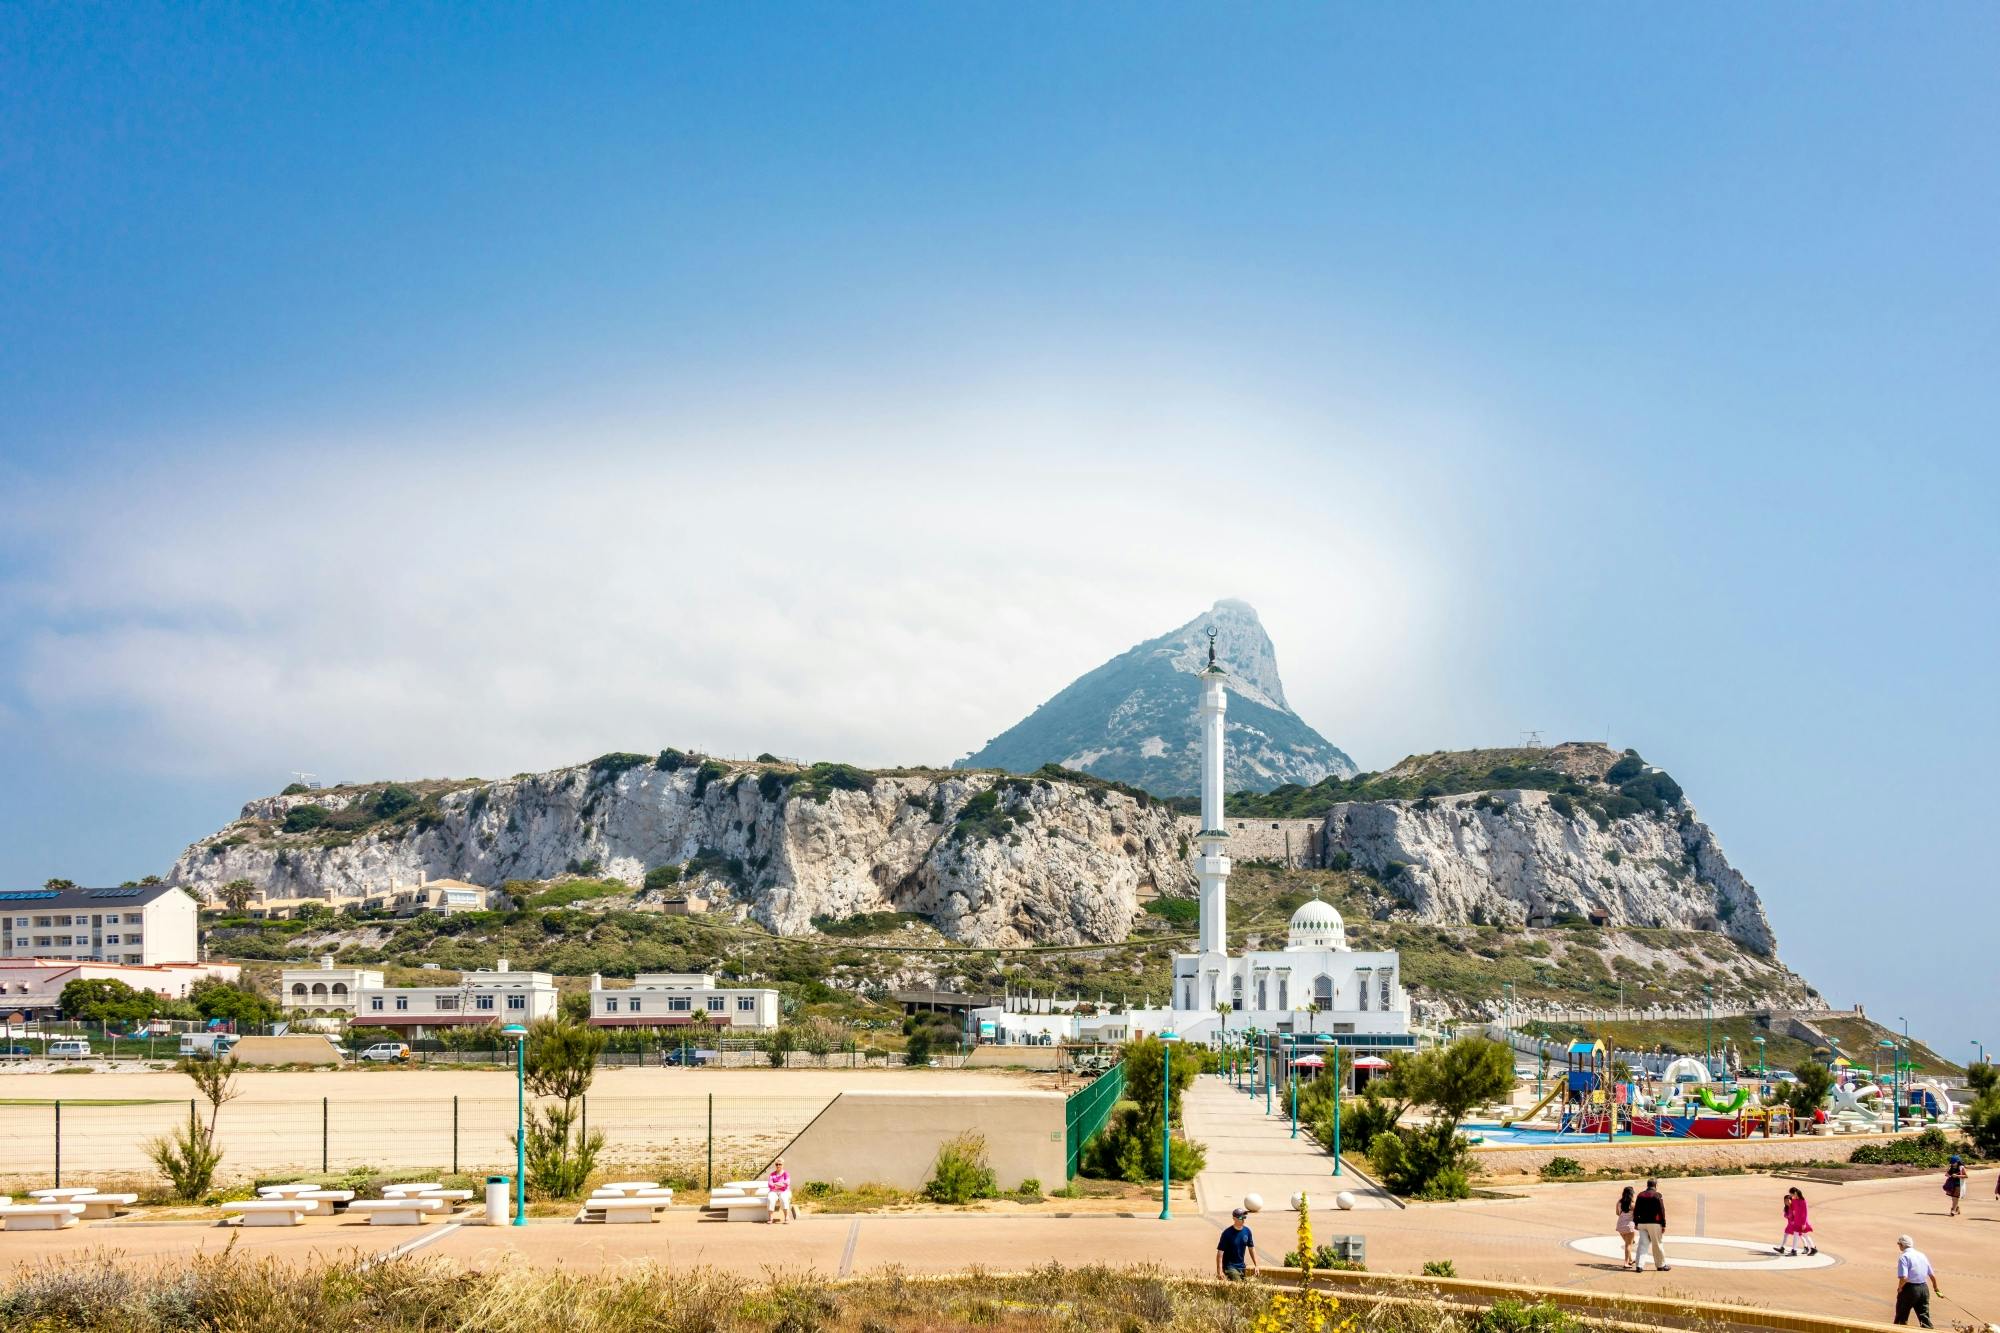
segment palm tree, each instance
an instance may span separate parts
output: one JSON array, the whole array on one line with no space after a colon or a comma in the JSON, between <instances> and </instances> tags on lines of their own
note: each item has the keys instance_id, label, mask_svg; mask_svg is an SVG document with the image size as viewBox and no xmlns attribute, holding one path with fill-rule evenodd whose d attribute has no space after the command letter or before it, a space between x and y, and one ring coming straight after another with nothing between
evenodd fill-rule
<instances>
[{"instance_id":1,"label":"palm tree","mask_svg":"<svg viewBox=\"0 0 2000 1333\"><path fill-rule=\"evenodd\" d=\"M1217 1002L1216 1008L1219 1018L1222 1030L1226 1035L1227 1027L1227 1018L1232 1011L1233 1005L1227 1000Z\"/></svg>"},{"instance_id":2,"label":"palm tree","mask_svg":"<svg viewBox=\"0 0 2000 1333\"><path fill-rule=\"evenodd\" d=\"M223 885L217 892L218 899L232 912L239 913L245 909L257 893L256 887L248 878L238 878Z\"/></svg>"}]
</instances>

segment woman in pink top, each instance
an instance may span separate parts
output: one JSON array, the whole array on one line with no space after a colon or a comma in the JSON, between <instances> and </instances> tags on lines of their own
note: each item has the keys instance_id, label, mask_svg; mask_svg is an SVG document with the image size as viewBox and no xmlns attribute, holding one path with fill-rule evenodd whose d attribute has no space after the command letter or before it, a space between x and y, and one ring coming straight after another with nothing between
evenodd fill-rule
<instances>
[{"instance_id":1,"label":"woman in pink top","mask_svg":"<svg viewBox=\"0 0 2000 1333\"><path fill-rule=\"evenodd\" d=\"M770 1206L766 1223L777 1223L787 1219L792 1209L792 1197L789 1172L785 1168L783 1158L774 1161L767 1180L770 1198Z\"/></svg>"}]
</instances>

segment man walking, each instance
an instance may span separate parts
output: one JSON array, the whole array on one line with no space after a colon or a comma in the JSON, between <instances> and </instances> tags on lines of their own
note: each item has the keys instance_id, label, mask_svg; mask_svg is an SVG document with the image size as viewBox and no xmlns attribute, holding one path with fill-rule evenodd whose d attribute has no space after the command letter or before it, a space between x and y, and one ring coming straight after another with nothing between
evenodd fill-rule
<instances>
[{"instance_id":1,"label":"man walking","mask_svg":"<svg viewBox=\"0 0 2000 1333\"><path fill-rule=\"evenodd\" d=\"M1934 1268L1925 1254L1915 1248L1911 1236L1901 1235L1896 1242L1900 1252L1896 1271L1898 1280L1895 1301L1895 1324L1907 1324L1913 1311L1921 1328L1934 1328L1930 1313L1930 1298L1933 1293L1941 1295L1941 1290L1937 1287Z\"/></svg>"},{"instance_id":2,"label":"man walking","mask_svg":"<svg viewBox=\"0 0 2000 1333\"><path fill-rule=\"evenodd\" d=\"M1248 1276L1257 1276L1258 1264L1251 1230L1247 1224L1247 1211L1240 1206L1232 1211L1233 1223L1222 1231L1217 1248L1217 1276L1230 1281L1244 1280Z\"/></svg>"},{"instance_id":3,"label":"man walking","mask_svg":"<svg viewBox=\"0 0 2000 1333\"><path fill-rule=\"evenodd\" d=\"M1648 1178L1645 1189L1634 1200L1633 1219L1639 1233L1634 1266L1635 1271L1642 1271L1648 1245L1652 1249L1656 1271L1671 1271L1664 1252L1663 1241L1667 1220L1663 1197L1659 1193L1656 1179Z\"/></svg>"}]
</instances>

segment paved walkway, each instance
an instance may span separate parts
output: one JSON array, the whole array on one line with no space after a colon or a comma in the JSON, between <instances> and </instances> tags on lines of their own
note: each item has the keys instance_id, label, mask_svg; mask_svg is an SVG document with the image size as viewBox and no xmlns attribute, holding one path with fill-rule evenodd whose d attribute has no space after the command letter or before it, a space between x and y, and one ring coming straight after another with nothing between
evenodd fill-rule
<instances>
[{"instance_id":1,"label":"paved walkway","mask_svg":"<svg viewBox=\"0 0 2000 1333\"><path fill-rule=\"evenodd\" d=\"M1187 1136L1206 1146L1206 1165L1196 1180L1196 1196L1203 1213L1225 1214L1251 1192L1261 1196L1266 1211L1293 1211L1290 1201L1294 1193L1305 1192L1315 1211L1331 1208L1337 1192L1351 1192L1357 1209L1388 1209L1397 1206L1387 1193L1356 1177L1351 1163L1345 1163L1341 1177L1333 1176L1331 1155L1303 1128L1292 1138L1288 1104L1283 1107L1275 1090L1271 1099L1272 1114L1265 1114L1265 1097L1238 1090L1228 1078L1203 1075L1184 1094L1183 1111Z\"/></svg>"}]
</instances>

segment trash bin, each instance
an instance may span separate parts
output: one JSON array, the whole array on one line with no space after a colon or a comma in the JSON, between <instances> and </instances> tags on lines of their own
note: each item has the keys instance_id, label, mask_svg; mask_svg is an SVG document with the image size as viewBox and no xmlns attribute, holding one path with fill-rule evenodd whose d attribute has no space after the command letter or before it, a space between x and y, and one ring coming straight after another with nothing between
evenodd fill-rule
<instances>
[{"instance_id":1,"label":"trash bin","mask_svg":"<svg viewBox=\"0 0 2000 1333\"><path fill-rule=\"evenodd\" d=\"M487 1176L485 1192L486 1225L507 1225L510 1220L510 1178L502 1175Z\"/></svg>"}]
</instances>

